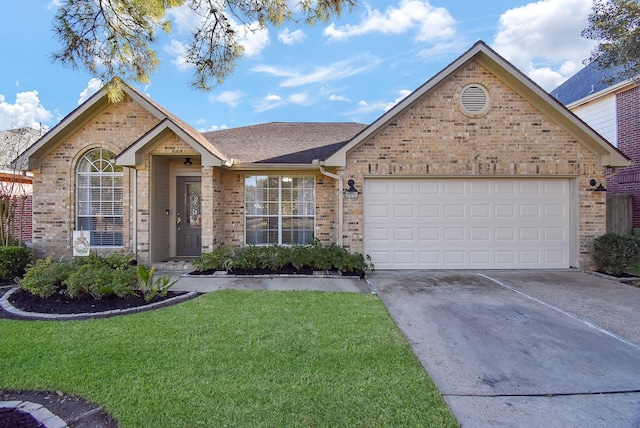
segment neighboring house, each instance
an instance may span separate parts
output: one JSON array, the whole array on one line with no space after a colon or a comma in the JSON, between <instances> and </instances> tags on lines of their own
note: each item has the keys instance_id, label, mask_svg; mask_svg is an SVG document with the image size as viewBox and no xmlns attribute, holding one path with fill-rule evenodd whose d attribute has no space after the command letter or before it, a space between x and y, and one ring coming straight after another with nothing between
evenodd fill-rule
<instances>
[{"instance_id":1,"label":"neighboring house","mask_svg":"<svg viewBox=\"0 0 640 428\"><path fill-rule=\"evenodd\" d=\"M30 245L32 238L32 178L28 175L19 174L12 171L0 171L0 200L8 203L13 211L13 219L10 223L10 233L17 243ZM2 217L2 225L7 232L6 222L6 218Z\"/></svg>"},{"instance_id":2,"label":"neighboring house","mask_svg":"<svg viewBox=\"0 0 640 428\"><path fill-rule=\"evenodd\" d=\"M590 268L593 238L605 233L605 193L592 191L591 180L603 181L606 169L629 165L627 158L483 42L477 44L368 126L354 123L273 123L205 133L200 133L133 88L125 86L126 100L112 105L100 91L64 119L25 153L34 176L34 249L37 257L71 255L74 231L84 230L94 251L132 250L140 262L149 263L211 251L221 245L309 243L313 237L370 255L377 269L484 268Z\"/></svg>"},{"instance_id":3,"label":"neighboring house","mask_svg":"<svg viewBox=\"0 0 640 428\"><path fill-rule=\"evenodd\" d=\"M20 173L26 166L16 161L25 161L18 155L42 136L42 131L27 127L8 130L0 130L0 199L10 205L10 210L13 210L13 217L10 221L11 228L10 233L15 240L20 243L30 244L32 237L32 180L30 176ZM0 215L2 226L6 232L8 220L5 215Z\"/></svg>"},{"instance_id":4,"label":"neighboring house","mask_svg":"<svg viewBox=\"0 0 640 428\"><path fill-rule=\"evenodd\" d=\"M640 82L632 80L622 80L616 77L615 70L601 70L596 62L592 62L550 93L563 104L632 160L633 164L608 175L605 186L608 193L615 194L625 194L632 195L633 215L633 228L640 228Z\"/></svg>"}]
</instances>

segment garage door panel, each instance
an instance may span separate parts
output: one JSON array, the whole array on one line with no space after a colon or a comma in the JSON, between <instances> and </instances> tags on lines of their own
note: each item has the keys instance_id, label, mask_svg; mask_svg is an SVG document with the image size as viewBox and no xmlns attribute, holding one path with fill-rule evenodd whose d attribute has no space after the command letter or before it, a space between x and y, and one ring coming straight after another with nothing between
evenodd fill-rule
<instances>
[{"instance_id":1,"label":"garage door panel","mask_svg":"<svg viewBox=\"0 0 640 428\"><path fill-rule=\"evenodd\" d=\"M570 243L569 223L569 179L486 179L366 179L363 194L364 212L364 249L378 269L461 268L549 268L568 267Z\"/></svg>"},{"instance_id":2,"label":"garage door panel","mask_svg":"<svg viewBox=\"0 0 640 428\"><path fill-rule=\"evenodd\" d=\"M415 205L403 204L393 205L393 214L395 218L405 219L408 218L413 218L415 215L414 211L416 207Z\"/></svg>"}]
</instances>

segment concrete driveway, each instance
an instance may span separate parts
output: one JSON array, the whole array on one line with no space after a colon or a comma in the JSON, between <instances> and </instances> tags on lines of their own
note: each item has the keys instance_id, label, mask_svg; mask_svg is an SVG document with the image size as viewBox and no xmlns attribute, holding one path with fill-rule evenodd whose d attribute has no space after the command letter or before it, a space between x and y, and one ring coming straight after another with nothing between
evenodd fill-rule
<instances>
[{"instance_id":1,"label":"concrete driveway","mask_svg":"<svg viewBox=\"0 0 640 428\"><path fill-rule=\"evenodd\" d=\"M384 303L463 427L640 427L640 289L588 273L568 271L378 271L369 275L369 281Z\"/></svg>"}]
</instances>

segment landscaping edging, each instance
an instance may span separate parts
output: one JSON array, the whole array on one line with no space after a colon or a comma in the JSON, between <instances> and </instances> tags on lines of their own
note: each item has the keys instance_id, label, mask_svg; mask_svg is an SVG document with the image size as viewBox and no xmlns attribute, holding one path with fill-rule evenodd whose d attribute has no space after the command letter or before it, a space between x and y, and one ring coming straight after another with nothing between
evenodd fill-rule
<instances>
[{"instance_id":1,"label":"landscaping edging","mask_svg":"<svg viewBox=\"0 0 640 428\"><path fill-rule=\"evenodd\" d=\"M64 420L41 404L28 401L22 401L16 400L14 401L0 401L0 409L14 409L20 411L20 412L29 414L35 421L47 428L67 428L68 426Z\"/></svg>"},{"instance_id":2,"label":"landscaping edging","mask_svg":"<svg viewBox=\"0 0 640 428\"><path fill-rule=\"evenodd\" d=\"M27 312L14 307L8 300L13 293L20 289L20 287L13 287L0 298L0 307L7 312L13 315L36 320L80 320L102 318L106 318L115 316L147 311L164 307L179 303L199 296L197 292L188 292L182 295L158 302L132 308L111 310L102 312L90 313L66 314L51 314Z\"/></svg>"},{"instance_id":3,"label":"landscaping edging","mask_svg":"<svg viewBox=\"0 0 640 428\"><path fill-rule=\"evenodd\" d=\"M99 406L83 398L58 391L34 390L0 390L0 410L17 410L30 416L40 427L51 428L83 427L100 428L117 428L120 424Z\"/></svg>"},{"instance_id":4,"label":"landscaping edging","mask_svg":"<svg viewBox=\"0 0 640 428\"><path fill-rule=\"evenodd\" d=\"M631 286L640 288L640 277L618 277L610 275L595 271L591 271L590 274L615 281Z\"/></svg>"}]
</instances>

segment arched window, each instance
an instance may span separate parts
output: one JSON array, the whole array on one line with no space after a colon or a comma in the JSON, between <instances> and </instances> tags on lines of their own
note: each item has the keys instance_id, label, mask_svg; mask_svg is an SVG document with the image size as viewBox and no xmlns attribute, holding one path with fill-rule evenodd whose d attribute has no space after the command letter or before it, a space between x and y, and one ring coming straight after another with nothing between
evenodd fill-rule
<instances>
[{"instance_id":1,"label":"arched window","mask_svg":"<svg viewBox=\"0 0 640 428\"><path fill-rule=\"evenodd\" d=\"M103 149L95 149L86 153L77 165L76 190L76 230L90 231L90 246L123 246L123 171L121 166L115 165L115 155L110 151Z\"/></svg>"}]
</instances>

